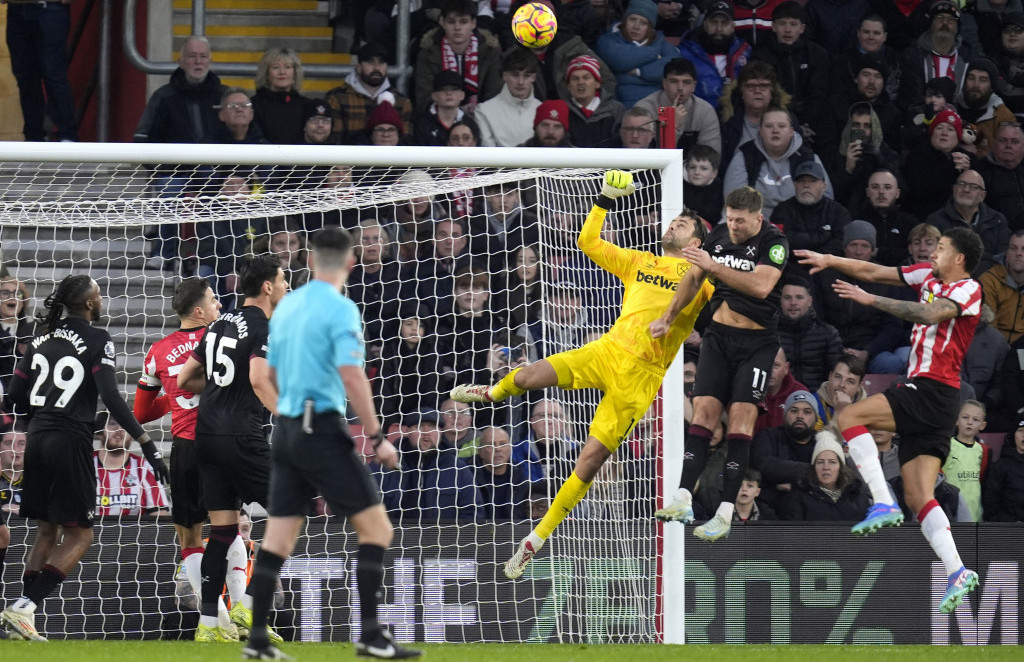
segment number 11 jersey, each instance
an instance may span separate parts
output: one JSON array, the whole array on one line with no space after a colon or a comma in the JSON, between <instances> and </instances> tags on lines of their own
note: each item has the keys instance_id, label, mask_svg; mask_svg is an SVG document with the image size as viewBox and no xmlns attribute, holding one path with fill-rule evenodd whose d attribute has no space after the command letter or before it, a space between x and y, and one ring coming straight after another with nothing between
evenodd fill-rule
<instances>
[{"instance_id":1,"label":"number 11 jersey","mask_svg":"<svg viewBox=\"0 0 1024 662\"><path fill-rule=\"evenodd\" d=\"M193 355L204 367L206 384L201 394L196 425L196 434L228 435L264 438L263 428L268 418L268 412L254 392L250 380L249 366L251 358L266 358L269 333L269 321L262 309L256 306L245 306L240 309L223 314L209 326Z\"/></svg>"}]
</instances>

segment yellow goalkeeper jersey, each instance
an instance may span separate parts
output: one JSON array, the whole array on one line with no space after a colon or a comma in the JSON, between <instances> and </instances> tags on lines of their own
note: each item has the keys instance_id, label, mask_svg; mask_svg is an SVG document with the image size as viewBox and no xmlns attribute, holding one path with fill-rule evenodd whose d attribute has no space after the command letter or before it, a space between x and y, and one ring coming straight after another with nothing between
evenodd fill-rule
<instances>
[{"instance_id":1,"label":"yellow goalkeeper jersey","mask_svg":"<svg viewBox=\"0 0 1024 662\"><path fill-rule=\"evenodd\" d=\"M662 315L667 308L683 275L693 266L685 259L654 255L650 252L622 248L604 240L600 236L607 210L595 205L588 215L576 244L597 264L623 281L625 287L622 309L618 318L605 337L623 350L663 370L667 369L684 341L691 333L698 314L711 297L715 288L705 279L693 301L679 313L667 334L655 340L649 333L649 324Z\"/></svg>"}]
</instances>

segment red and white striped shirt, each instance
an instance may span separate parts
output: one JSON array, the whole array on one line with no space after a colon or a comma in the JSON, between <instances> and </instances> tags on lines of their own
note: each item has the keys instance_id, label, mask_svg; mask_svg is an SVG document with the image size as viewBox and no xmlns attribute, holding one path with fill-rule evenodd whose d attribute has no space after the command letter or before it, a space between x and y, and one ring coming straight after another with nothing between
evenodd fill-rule
<instances>
[{"instance_id":1,"label":"red and white striped shirt","mask_svg":"<svg viewBox=\"0 0 1024 662\"><path fill-rule=\"evenodd\" d=\"M146 511L168 507L168 501L163 486L157 481L153 472L148 463L141 457L128 452L126 465L119 469L108 469L103 466L99 451L94 451L94 463L97 479L95 516L137 516Z\"/></svg>"},{"instance_id":2,"label":"red and white striped shirt","mask_svg":"<svg viewBox=\"0 0 1024 662\"><path fill-rule=\"evenodd\" d=\"M901 267L900 274L905 283L917 291L920 303L930 303L938 298L946 298L955 303L960 311L958 316L933 325L916 323L912 330L908 375L910 379L920 376L927 377L956 388L960 388L960 371L966 352L972 341L980 316L982 301L982 289L980 283L970 277L950 283L944 283L932 275L931 264L923 263L916 265Z\"/></svg>"}]
</instances>

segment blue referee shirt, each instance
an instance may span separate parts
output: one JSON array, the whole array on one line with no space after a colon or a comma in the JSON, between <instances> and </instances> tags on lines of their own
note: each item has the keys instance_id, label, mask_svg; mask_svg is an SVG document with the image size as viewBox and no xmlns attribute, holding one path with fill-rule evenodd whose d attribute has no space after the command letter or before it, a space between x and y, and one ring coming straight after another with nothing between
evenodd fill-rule
<instances>
[{"instance_id":1,"label":"blue referee shirt","mask_svg":"<svg viewBox=\"0 0 1024 662\"><path fill-rule=\"evenodd\" d=\"M326 282L314 279L285 297L278 305L270 321L270 340L267 358L270 365L275 369L279 394L278 408L281 415L289 417L302 416L305 400L313 399L316 413L334 412L346 413L346 394L338 369L341 365L362 366L365 358L360 314L356 304Z\"/></svg>"}]
</instances>

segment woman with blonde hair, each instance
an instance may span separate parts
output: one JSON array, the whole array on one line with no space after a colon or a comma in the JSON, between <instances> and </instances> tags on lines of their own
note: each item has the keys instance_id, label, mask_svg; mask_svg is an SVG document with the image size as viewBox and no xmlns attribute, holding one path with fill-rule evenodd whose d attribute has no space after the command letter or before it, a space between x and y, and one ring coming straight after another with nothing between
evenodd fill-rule
<instances>
[{"instance_id":1,"label":"woman with blonde hair","mask_svg":"<svg viewBox=\"0 0 1024 662\"><path fill-rule=\"evenodd\" d=\"M305 105L308 100L300 94L303 80L303 70L300 58L294 49L275 47L265 52L259 64L255 81L256 92L252 99L254 120L270 144L300 144L304 143Z\"/></svg>"}]
</instances>

